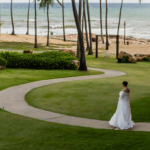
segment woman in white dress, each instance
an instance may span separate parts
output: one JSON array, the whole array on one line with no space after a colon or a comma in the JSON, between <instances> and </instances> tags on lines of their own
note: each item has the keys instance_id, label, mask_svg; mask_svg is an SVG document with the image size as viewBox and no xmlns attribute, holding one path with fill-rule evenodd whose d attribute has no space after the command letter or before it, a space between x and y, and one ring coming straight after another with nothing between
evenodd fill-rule
<instances>
[{"instance_id":1,"label":"woman in white dress","mask_svg":"<svg viewBox=\"0 0 150 150\"><path fill-rule=\"evenodd\" d=\"M119 93L120 97L119 97L117 109L115 113L109 122L109 124L113 126L122 130L125 129L133 128L134 124L135 125L133 121L132 122L132 118L130 106L130 89L127 87L128 83L128 82L124 81L123 83L123 87L124 89Z\"/></svg>"}]
</instances>

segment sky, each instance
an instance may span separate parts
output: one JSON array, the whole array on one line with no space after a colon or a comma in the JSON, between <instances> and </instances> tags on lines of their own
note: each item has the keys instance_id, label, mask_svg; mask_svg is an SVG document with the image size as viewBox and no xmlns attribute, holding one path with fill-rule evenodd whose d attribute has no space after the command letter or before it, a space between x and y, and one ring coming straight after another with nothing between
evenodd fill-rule
<instances>
[{"instance_id":1,"label":"sky","mask_svg":"<svg viewBox=\"0 0 150 150\"><path fill-rule=\"evenodd\" d=\"M124 3L136 3L139 1L137 0L124 0ZM29 0L13 0L14 3L17 2L21 3L22 1L22 3L29 2ZM120 0L108 0L109 3L119 3L122 1ZM1 3L10 3L11 0L0 0ZM90 0L88 1L94 3L95 1L95 3L100 1L98 0ZM150 3L150 0L143 0L143 3ZM71 2L71 0L64 0L64 2ZM105 2L105 0L102 0L102 2ZM75 1L78 2L78 0ZM32 3L32 0L31 1ZM60 1L61 1L62 0L60 0Z\"/></svg>"}]
</instances>

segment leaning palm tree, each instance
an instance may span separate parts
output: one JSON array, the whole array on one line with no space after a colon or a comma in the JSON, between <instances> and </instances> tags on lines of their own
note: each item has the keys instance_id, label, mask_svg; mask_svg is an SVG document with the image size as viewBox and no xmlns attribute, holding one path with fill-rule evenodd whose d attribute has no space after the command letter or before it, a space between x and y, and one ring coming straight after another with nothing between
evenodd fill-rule
<instances>
[{"instance_id":1,"label":"leaning palm tree","mask_svg":"<svg viewBox=\"0 0 150 150\"><path fill-rule=\"evenodd\" d=\"M122 9L123 4L123 0L122 0L120 10L119 18L118 29L117 34L119 37L119 32L121 19Z\"/></svg>"},{"instance_id":2,"label":"leaning palm tree","mask_svg":"<svg viewBox=\"0 0 150 150\"><path fill-rule=\"evenodd\" d=\"M64 0L62 0L62 12L63 24L63 37L64 41L66 41L65 32L65 25L64 12Z\"/></svg>"},{"instance_id":3,"label":"leaning palm tree","mask_svg":"<svg viewBox=\"0 0 150 150\"><path fill-rule=\"evenodd\" d=\"M100 0L100 21L101 31L101 35L102 43L104 44L103 32L102 19L102 0Z\"/></svg>"},{"instance_id":4,"label":"leaning palm tree","mask_svg":"<svg viewBox=\"0 0 150 150\"><path fill-rule=\"evenodd\" d=\"M89 1L87 0L86 0L87 6L88 22L89 28L89 32L90 44L89 51L88 55L93 55L92 48L92 39L91 26L90 13L89 5Z\"/></svg>"},{"instance_id":5,"label":"leaning palm tree","mask_svg":"<svg viewBox=\"0 0 150 150\"><path fill-rule=\"evenodd\" d=\"M77 12L75 0L72 0L72 4L73 12L74 16L77 29L78 33L79 40L80 44L80 50L81 54L80 61L80 65L79 70L82 71L87 71L86 61L85 56L84 48L83 35L81 29L80 22L79 21L79 17Z\"/></svg>"},{"instance_id":6,"label":"leaning palm tree","mask_svg":"<svg viewBox=\"0 0 150 150\"><path fill-rule=\"evenodd\" d=\"M107 22L108 10L108 5L107 0L106 1L106 17L105 21L106 33L106 50L108 50L108 35Z\"/></svg>"},{"instance_id":7,"label":"leaning palm tree","mask_svg":"<svg viewBox=\"0 0 150 150\"><path fill-rule=\"evenodd\" d=\"M11 17L12 27L12 31L11 35L15 35L14 23L13 18L13 0L11 0Z\"/></svg>"},{"instance_id":8,"label":"leaning palm tree","mask_svg":"<svg viewBox=\"0 0 150 150\"><path fill-rule=\"evenodd\" d=\"M123 4L123 0L122 0L120 9L119 20L118 26L117 37L117 48L116 57L118 60L119 47L119 32L121 19L122 8Z\"/></svg>"},{"instance_id":9,"label":"leaning palm tree","mask_svg":"<svg viewBox=\"0 0 150 150\"><path fill-rule=\"evenodd\" d=\"M88 50L89 50L89 46L90 48L89 43L88 37L87 26L86 16L85 7L85 0L83 0L83 12L85 24L85 29L86 35L87 49Z\"/></svg>"},{"instance_id":10,"label":"leaning palm tree","mask_svg":"<svg viewBox=\"0 0 150 150\"><path fill-rule=\"evenodd\" d=\"M29 0L28 9L27 22L27 31L26 35L29 35L29 18L30 6L30 0Z\"/></svg>"}]
</instances>

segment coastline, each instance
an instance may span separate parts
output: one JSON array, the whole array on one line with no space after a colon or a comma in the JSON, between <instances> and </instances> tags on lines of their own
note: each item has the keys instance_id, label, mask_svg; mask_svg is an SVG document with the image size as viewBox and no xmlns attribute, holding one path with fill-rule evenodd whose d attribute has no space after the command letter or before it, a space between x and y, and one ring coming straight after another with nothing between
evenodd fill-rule
<instances>
[{"instance_id":1,"label":"coastline","mask_svg":"<svg viewBox=\"0 0 150 150\"><path fill-rule=\"evenodd\" d=\"M138 39L131 37L126 37L126 43L128 40L129 44L130 45L124 45L124 36L120 36L120 38L119 51L123 51L129 53L133 55L136 54L150 54L150 47L149 49L150 44L150 40L146 39ZM76 43L77 37L77 35L76 34L66 35L66 39L72 40L74 41L68 41L64 42L61 38L63 37L61 36L51 36L50 41L50 43L57 45L59 49L70 49L74 51L76 51L77 47L77 41ZM3 42L22 42L33 43L34 45L34 36L30 35L15 35L15 36L7 34L1 34L0 39L0 43ZM105 45L101 44L101 38L99 38L99 53L107 53L107 55L112 54L116 54L116 41L115 37L113 38L109 38L110 43L109 50L107 51L103 49L105 49ZM41 45L46 45L47 37L43 36L38 36L38 43L43 44ZM93 47L93 51L95 51L95 49L96 43L94 42L92 43ZM86 46L86 41L85 43L85 48ZM95 36L94 34L91 35ZM62 46L63 44L63 48Z\"/></svg>"}]
</instances>

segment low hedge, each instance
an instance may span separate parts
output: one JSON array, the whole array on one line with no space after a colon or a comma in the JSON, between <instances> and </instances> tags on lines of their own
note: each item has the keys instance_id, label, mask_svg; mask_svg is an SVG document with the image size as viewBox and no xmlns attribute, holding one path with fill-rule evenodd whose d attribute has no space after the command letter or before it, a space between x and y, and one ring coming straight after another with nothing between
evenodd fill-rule
<instances>
[{"instance_id":1,"label":"low hedge","mask_svg":"<svg viewBox=\"0 0 150 150\"><path fill-rule=\"evenodd\" d=\"M61 69L76 70L77 68L78 67L71 63L75 58L70 54L57 52L51 51L53 52L47 52L31 54L27 54L14 52L2 52L0 53L0 57L1 57L7 60L7 67L10 68L21 68L38 69Z\"/></svg>"},{"instance_id":2,"label":"low hedge","mask_svg":"<svg viewBox=\"0 0 150 150\"><path fill-rule=\"evenodd\" d=\"M6 67L7 63L7 60L5 59L0 57L0 66Z\"/></svg>"}]
</instances>

